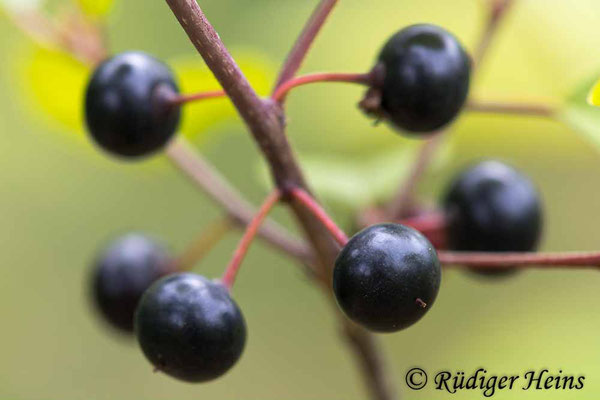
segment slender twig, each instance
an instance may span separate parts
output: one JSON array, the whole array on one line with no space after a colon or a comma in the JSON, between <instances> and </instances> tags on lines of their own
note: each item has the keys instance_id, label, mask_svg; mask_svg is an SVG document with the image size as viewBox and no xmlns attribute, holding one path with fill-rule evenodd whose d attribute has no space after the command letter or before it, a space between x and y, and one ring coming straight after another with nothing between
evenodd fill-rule
<instances>
[{"instance_id":1,"label":"slender twig","mask_svg":"<svg viewBox=\"0 0 600 400\"><path fill-rule=\"evenodd\" d=\"M480 37L480 39L473 53L473 60L476 67L478 67L484 59L496 34L500 24L515 1L516 0L489 0L488 14L486 23Z\"/></svg>"},{"instance_id":2,"label":"slender twig","mask_svg":"<svg viewBox=\"0 0 600 400\"><path fill-rule=\"evenodd\" d=\"M339 0L321 0L319 4L307 22L303 30L299 36L282 67L281 71L275 85L274 89L278 89L283 83L295 76L321 29Z\"/></svg>"},{"instance_id":3,"label":"slender twig","mask_svg":"<svg viewBox=\"0 0 600 400\"><path fill-rule=\"evenodd\" d=\"M168 147L166 154L174 164L184 172L208 195L217 203L224 208L230 217L237 223L245 226L252 220L254 209L215 169L193 150L183 137L179 137ZM285 230L272 221L267 221L262 227L259 233L261 237L279 249L309 264L313 261L312 252L306 244L289 236Z\"/></svg>"},{"instance_id":4,"label":"slender twig","mask_svg":"<svg viewBox=\"0 0 600 400\"><path fill-rule=\"evenodd\" d=\"M260 99L240 70L214 29L195 0L166 0L168 4L192 42L232 101L248 127L266 159L276 186L281 189L288 187L299 187L307 190L308 187L285 134L285 120L282 109L276 102ZM366 385L376 400L391 400L395 398L392 382L387 375L379 348L374 344L375 338L363 328L356 327L338 312L345 332L349 332L352 324L352 337L347 333L358 362L362 369ZM311 212L297 202L292 201L290 205L307 238L311 243L315 251L319 268L314 276L331 300L332 269L340 247L331 238L327 230Z\"/></svg>"},{"instance_id":5,"label":"slender twig","mask_svg":"<svg viewBox=\"0 0 600 400\"><path fill-rule=\"evenodd\" d=\"M389 204L387 211L387 218L400 218L405 216L415 202L417 187L420 182L422 177L427 171L437 149L448 132L448 129L444 129L422 145L417 155L417 159L413 164L410 172L398 191ZM489 50L492 41L496 35L499 26L509 9L516 0L490 0L489 10L489 14L484 28L479 38L473 57L474 66L472 75L475 75Z\"/></svg>"},{"instance_id":6,"label":"slender twig","mask_svg":"<svg viewBox=\"0 0 600 400\"><path fill-rule=\"evenodd\" d=\"M225 91L220 90L216 91L201 92L192 94L181 94L169 100L172 105L180 105L197 101L219 98L226 96Z\"/></svg>"},{"instance_id":7,"label":"slender twig","mask_svg":"<svg viewBox=\"0 0 600 400\"><path fill-rule=\"evenodd\" d=\"M6 14L13 23L17 27L34 41L40 44L51 44L57 46L59 42L58 33L55 24L48 17L37 10L30 10L22 12L15 12L8 10L4 10Z\"/></svg>"},{"instance_id":8,"label":"slender twig","mask_svg":"<svg viewBox=\"0 0 600 400\"><path fill-rule=\"evenodd\" d=\"M371 75L367 73L315 73L311 74L305 75L290 79L282 84L276 89L271 98L275 101L279 102L283 101L286 96L292 89L303 85L320 82L334 82L353 83L365 85L369 84L371 79Z\"/></svg>"},{"instance_id":9,"label":"slender twig","mask_svg":"<svg viewBox=\"0 0 600 400\"><path fill-rule=\"evenodd\" d=\"M488 268L521 268L538 267L546 269L551 268L578 267L583 268L596 268L600 267L600 252L576 252L554 253L507 253L461 252L453 252L439 251L438 256L441 263L461 267L477 268L475 267Z\"/></svg>"},{"instance_id":10,"label":"slender twig","mask_svg":"<svg viewBox=\"0 0 600 400\"><path fill-rule=\"evenodd\" d=\"M278 203L281 198L281 192L276 188L266 199L252 220L247 226L246 230L234 254L223 275L222 280L223 284L229 289L231 289L244 258L261 225L267 217L272 208Z\"/></svg>"},{"instance_id":11,"label":"slender twig","mask_svg":"<svg viewBox=\"0 0 600 400\"><path fill-rule=\"evenodd\" d=\"M467 105L467 110L474 112L500 114L510 114L530 116L535 116L552 118L557 115L558 108L550 104L540 103L503 102L493 101L472 100Z\"/></svg>"},{"instance_id":12,"label":"slender twig","mask_svg":"<svg viewBox=\"0 0 600 400\"><path fill-rule=\"evenodd\" d=\"M230 217L226 216L216 220L204 227L201 233L177 258L174 263L174 270L181 271L189 270L211 250L233 227L233 222Z\"/></svg>"},{"instance_id":13,"label":"slender twig","mask_svg":"<svg viewBox=\"0 0 600 400\"><path fill-rule=\"evenodd\" d=\"M396 391L395 383L388 371L388 365L376 337L372 335L365 335L363 329L357 325L344 320L343 327L343 333L345 338L349 344L364 378L367 380L367 387L372 399L386 399L391 400L399 397Z\"/></svg>"},{"instance_id":14,"label":"slender twig","mask_svg":"<svg viewBox=\"0 0 600 400\"><path fill-rule=\"evenodd\" d=\"M427 170L437 150L443 141L444 131L436 133L430 138L426 139L426 141L420 148L415 161L412 166L405 180L401 185L394 196L392 201L388 204L386 214L390 219L402 218L408 216L414 208L417 188L422 177Z\"/></svg>"},{"instance_id":15,"label":"slender twig","mask_svg":"<svg viewBox=\"0 0 600 400\"><path fill-rule=\"evenodd\" d=\"M87 64L94 65L104 59L107 52L103 37L92 23L86 24L69 24L68 18L64 24L57 23L54 19L38 10L29 10L22 12L16 12L6 11L7 15L18 28L35 42L43 46L55 47L64 50L82 62Z\"/></svg>"},{"instance_id":16,"label":"slender twig","mask_svg":"<svg viewBox=\"0 0 600 400\"><path fill-rule=\"evenodd\" d=\"M290 196L297 200L314 214L317 218L328 230L340 246L345 246L348 241L348 237L337 225L315 199L305 191L299 188L291 188L289 191Z\"/></svg>"}]
</instances>

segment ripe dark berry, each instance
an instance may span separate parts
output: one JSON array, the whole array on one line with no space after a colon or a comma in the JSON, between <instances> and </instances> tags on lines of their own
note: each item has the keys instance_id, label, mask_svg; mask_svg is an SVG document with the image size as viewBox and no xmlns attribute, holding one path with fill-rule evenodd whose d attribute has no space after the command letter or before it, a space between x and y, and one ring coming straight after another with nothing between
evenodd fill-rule
<instances>
[{"instance_id":1,"label":"ripe dark berry","mask_svg":"<svg viewBox=\"0 0 600 400\"><path fill-rule=\"evenodd\" d=\"M184 273L163 278L150 287L140 301L135 319L136 333L141 347L148 360L159 370L167 374L185 381L194 382L202 382L217 378L229 370L239 359L244 348L246 339L246 325L240 310L225 287L219 282L209 280L199 275Z\"/></svg>"},{"instance_id":2,"label":"ripe dark berry","mask_svg":"<svg viewBox=\"0 0 600 400\"><path fill-rule=\"evenodd\" d=\"M444 29L434 25L420 24L407 27L392 36L381 51L375 71L382 76L380 89L381 93L380 108L386 118L399 129L415 132L432 132L451 122L457 115L465 103L469 88L471 64L469 56L456 38Z\"/></svg>"},{"instance_id":3,"label":"ripe dark berry","mask_svg":"<svg viewBox=\"0 0 600 400\"><path fill-rule=\"evenodd\" d=\"M450 248L459 251L479 251L488 252L531 251L536 250L542 231L542 208L539 194L530 180L512 167L497 161L484 161L461 173L454 181L445 197L444 204L448 225L448 239Z\"/></svg>"},{"instance_id":4,"label":"ripe dark berry","mask_svg":"<svg viewBox=\"0 0 600 400\"><path fill-rule=\"evenodd\" d=\"M169 272L171 259L164 247L149 237L139 234L129 234L115 240L99 254L95 262L92 279L93 299L95 304L107 321L120 330L127 332L133 332L135 310L139 300L146 289L155 281Z\"/></svg>"},{"instance_id":5,"label":"ripe dark berry","mask_svg":"<svg viewBox=\"0 0 600 400\"><path fill-rule=\"evenodd\" d=\"M163 63L151 56L141 52L124 52L104 62L98 66L88 85L85 100L85 112L88 129L96 142L105 150L116 155L131 157L147 155L163 147L175 133L180 117L180 108L169 104L169 99L179 92L170 69Z\"/></svg>"},{"instance_id":6,"label":"ripe dark berry","mask_svg":"<svg viewBox=\"0 0 600 400\"><path fill-rule=\"evenodd\" d=\"M396 331L406 328L421 319L434 303L440 286L441 270L436 251L426 238L416 231L403 225L393 224L383 224L372 226L356 234L341 251L335 263L333 286L338 303L349 318L373 331L388 332Z\"/></svg>"}]
</instances>

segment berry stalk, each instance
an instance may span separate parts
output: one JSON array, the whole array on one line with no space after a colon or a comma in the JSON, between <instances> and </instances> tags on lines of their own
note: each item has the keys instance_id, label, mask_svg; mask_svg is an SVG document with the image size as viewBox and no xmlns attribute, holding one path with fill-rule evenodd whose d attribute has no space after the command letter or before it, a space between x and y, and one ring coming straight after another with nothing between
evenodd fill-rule
<instances>
[{"instance_id":1,"label":"berry stalk","mask_svg":"<svg viewBox=\"0 0 600 400\"><path fill-rule=\"evenodd\" d=\"M570 267L597 268L600 266L600 252L575 252L553 253L514 253L510 252L500 253L470 252L459 252L439 251L438 255L440 262L444 264L461 267L475 268L479 267L484 268L526 268L531 267L554 268Z\"/></svg>"},{"instance_id":2,"label":"berry stalk","mask_svg":"<svg viewBox=\"0 0 600 400\"><path fill-rule=\"evenodd\" d=\"M516 0L490 0L487 19L483 32L481 34L480 39L474 51L473 59L475 66L479 66L488 52L492 42L497 33L499 26L507 13L515 1Z\"/></svg>"},{"instance_id":3,"label":"berry stalk","mask_svg":"<svg viewBox=\"0 0 600 400\"><path fill-rule=\"evenodd\" d=\"M229 289L231 290L242 262L246 254L260 227L265 220L272 209L281 199L281 190L275 189L265 200L263 204L253 219L248 226L232 258L223 275L222 280L223 284Z\"/></svg>"},{"instance_id":4,"label":"berry stalk","mask_svg":"<svg viewBox=\"0 0 600 400\"><path fill-rule=\"evenodd\" d=\"M367 73L314 73L293 78L281 84L270 97L275 101L282 102L290 91L296 87L308 84L320 82L336 82L355 83L364 85L368 85L371 80L371 74Z\"/></svg>"},{"instance_id":5,"label":"berry stalk","mask_svg":"<svg viewBox=\"0 0 600 400\"><path fill-rule=\"evenodd\" d=\"M441 212L429 212L412 217L399 220L398 223L412 228L418 231L428 239L434 247L438 249L445 248L447 241L447 235L446 233L447 223L445 215Z\"/></svg>"},{"instance_id":6,"label":"berry stalk","mask_svg":"<svg viewBox=\"0 0 600 400\"><path fill-rule=\"evenodd\" d=\"M174 271L185 271L190 269L221 241L225 235L231 231L233 227L233 222L230 217L225 216L214 221L205 228L201 233L184 251L174 262Z\"/></svg>"},{"instance_id":7,"label":"berry stalk","mask_svg":"<svg viewBox=\"0 0 600 400\"><path fill-rule=\"evenodd\" d=\"M225 92L222 90L215 91L211 91L195 93L196 94L179 95L170 100L171 105L180 105L192 102L204 100L209 99L220 98L226 96Z\"/></svg>"},{"instance_id":8,"label":"berry stalk","mask_svg":"<svg viewBox=\"0 0 600 400\"><path fill-rule=\"evenodd\" d=\"M347 236L336 224L326 212L318 203L316 200L305 191L299 188L293 188L288 191L290 195L313 213L314 215L327 229L340 246L345 246L349 240Z\"/></svg>"},{"instance_id":9,"label":"berry stalk","mask_svg":"<svg viewBox=\"0 0 600 400\"><path fill-rule=\"evenodd\" d=\"M445 130L432 135L421 147L414 163L407 177L400 187L397 191L393 199L387 207L387 214L391 219L401 218L409 214L411 209L415 206L416 190L421 179L427 170L438 149L442 143Z\"/></svg>"},{"instance_id":10,"label":"berry stalk","mask_svg":"<svg viewBox=\"0 0 600 400\"><path fill-rule=\"evenodd\" d=\"M285 82L294 77L308 53L318 34L322 28L339 0L322 0L307 22L303 30L300 34L284 63L274 88L277 89Z\"/></svg>"}]
</instances>

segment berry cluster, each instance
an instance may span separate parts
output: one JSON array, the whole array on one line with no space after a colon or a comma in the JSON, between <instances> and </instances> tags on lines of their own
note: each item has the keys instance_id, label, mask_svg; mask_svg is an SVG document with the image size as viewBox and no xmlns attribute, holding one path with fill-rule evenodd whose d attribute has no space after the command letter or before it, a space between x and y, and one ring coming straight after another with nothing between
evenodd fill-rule
<instances>
[{"instance_id":1,"label":"berry cluster","mask_svg":"<svg viewBox=\"0 0 600 400\"><path fill-rule=\"evenodd\" d=\"M213 280L189 272L190 266L171 254L155 239L135 232L122 236L101 251L94 263L92 283L93 300L101 315L118 330L135 335L144 355L157 370L186 382L205 382L222 376L238 362L246 345L247 327L241 311L230 292L245 254L276 202L290 202L304 225L318 225L319 238L310 237L314 244L305 257L297 257L297 252L287 251L312 268L315 260L312 250L330 247L335 253L314 275L327 285L354 332L395 332L409 327L423 318L436 301L442 280L442 265L456 264L459 255L466 255L461 264L480 274L499 276L513 273L520 260L516 252L532 252L537 248L542 232L542 204L536 188L522 173L499 161L487 160L470 167L454 178L432 219L417 206L409 212L387 213L384 218L361 225L365 228L349 239L306 189L286 141L267 136L256 139L272 165L278 186L250 221L244 200L236 203L242 211L227 217L239 225L246 225L246 231L222 278ZM332 81L358 83L368 87L359 107L367 114L383 120L408 136L434 141L426 135L438 132L454 121L466 105L474 62L456 37L439 26L427 24L412 25L395 33L384 45L371 71L363 74L321 73L294 77L302 59L335 1L324 0L293 50L269 99L257 99L258 106L245 113L253 118L262 115L275 125L280 122L278 134L284 136L284 102L288 93L297 86L315 82ZM99 147L117 157L133 158L151 155L170 145L179 125L181 107L189 102L226 95L224 91L182 95L172 71L158 59L141 52L124 52L96 66L85 93L85 116L90 136ZM232 192L224 183L209 193L225 193L224 207L232 214ZM237 66L231 64L211 67L215 54L204 55L212 70L220 68L230 74ZM271 242L289 251L279 231L270 230ZM182 3L192 7L195 2L174 2L167 0L177 15ZM509 252L513 263L489 262ZM283 180L277 169L291 166L292 172ZM196 180L208 175L206 166L192 174ZM527 260L556 263L556 259L535 258L529 253ZM233 100L235 92L244 90L230 84L227 92ZM189 154L185 154L180 163L190 169ZM256 96L248 95L235 104L253 101ZM200 37L195 39L198 48L207 45ZM368 358L369 348L358 351ZM285 152L276 163L278 149ZM207 39L218 41L216 33ZM207 186L216 181L209 176Z\"/></svg>"},{"instance_id":2,"label":"berry cluster","mask_svg":"<svg viewBox=\"0 0 600 400\"><path fill-rule=\"evenodd\" d=\"M93 283L95 301L105 318L119 329L135 333L143 352L156 369L184 381L201 382L216 378L230 369L240 357L246 341L246 325L241 311L228 292L241 258L236 258L223 281L211 280L183 271L161 245L143 235L131 234L120 238L102 252L96 262ZM398 223L374 224L359 232L348 241L339 230L337 238L343 246L333 269L333 291L342 310L350 319L372 331L391 332L407 328L422 318L435 302L441 283L441 267L436 250L427 238L416 230ZM431 25L413 25L394 34L383 48L373 69L362 82L370 86L361 106L365 111L385 119L400 130L412 132L433 132L451 122L465 105L469 87L471 62L466 52L454 36L439 27ZM157 59L140 52L125 52L98 65L89 83L85 99L86 119L91 136L103 149L118 156L135 157L151 154L165 146L177 131L182 99L171 71ZM536 246L541 230L541 209L538 195L530 182L514 169L495 161L486 161L464 172L453 182L444 201L447 238L451 249L462 251L530 251ZM289 193L279 193L275 200L285 195L305 203L328 227L335 226L309 195L297 188ZM293 82L273 98L282 101ZM250 239L270 206L252 228ZM244 242L242 256L250 242Z\"/></svg>"}]
</instances>

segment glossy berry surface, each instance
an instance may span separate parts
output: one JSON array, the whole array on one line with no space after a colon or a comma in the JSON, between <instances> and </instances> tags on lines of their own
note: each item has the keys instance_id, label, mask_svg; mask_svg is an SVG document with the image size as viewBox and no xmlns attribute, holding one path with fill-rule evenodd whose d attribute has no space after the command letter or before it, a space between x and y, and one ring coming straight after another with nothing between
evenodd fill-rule
<instances>
[{"instance_id":1,"label":"glossy berry surface","mask_svg":"<svg viewBox=\"0 0 600 400\"><path fill-rule=\"evenodd\" d=\"M381 88L381 109L390 122L401 130L416 132L431 132L441 128L453 120L462 108L466 100L469 88L471 64L469 56L455 37L444 29L434 25L420 24L407 27L391 37L382 50L378 62L384 77Z\"/></svg>"},{"instance_id":2,"label":"glossy berry surface","mask_svg":"<svg viewBox=\"0 0 600 400\"><path fill-rule=\"evenodd\" d=\"M147 155L163 147L175 133L180 117L179 107L171 106L167 100L179 91L171 71L166 65L153 57L141 52L125 52L105 61L97 67L88 85L85 100L85 114L89 132L98 145L110 153L121 156L132 157Z\"/></svg>"},{"instance_id":3,"label":"glossy berry surface","mask_svg":"<svg viewBox=\"0 0 600 400\"><path fill-rule=\"evenodd\" d=\"M246 340L246 325L240 310L225 287L219 282L209 280L199 275L185 273L166 277L155 283L143 296L136 313L136 332L140 346L148 359L158 370L182 380L192 382L201 382L215 379L229 370L241 356Z\"/></svg>"},{"instance_id":4,"label":"glossy berry surface","mask_svg":"<svg viewBox=\"0 0 600 400\"><path fill-rule=\"evenodd\" d=\"M349 318L371 330L382 332L392 332L406 328L421 319L434 303L440 286L441 270L436 251L426 238L413 229L397 224L381 224L372 226L356 234L341 251L335 263L333 285L338 304Z\"/></svg>"},{"instance_id":5,"label":"glossy berry surface","mask_svg":"<svg viewBox=\"0 0 600 400\"><path fill-rule=\"evenodd\" d=\"M151 238L140 234L128 234L117 239L107 246L96 258L92 279L93 299L95 305L100 311L104 318L115 327L126 332L133 332L135 309L143 293L154 282L169 272L171 258L164 247Z\"/></svg>"},{"instance_id":6,"label":"glossy berry surface","mask_svg":"<svg viewBox=\"0 0 600 400\"><path fill-rule=\"evenodd\" d=\"M492 160L479 163L463 172L455 179L444 200L444 205L448 223L448 238L450 249L461 251L505 252L510 251L522 252L536 250L542 231L542 207L540 197L532 182L520 172L501 162Z\"/></svg>"}]
</instances>

